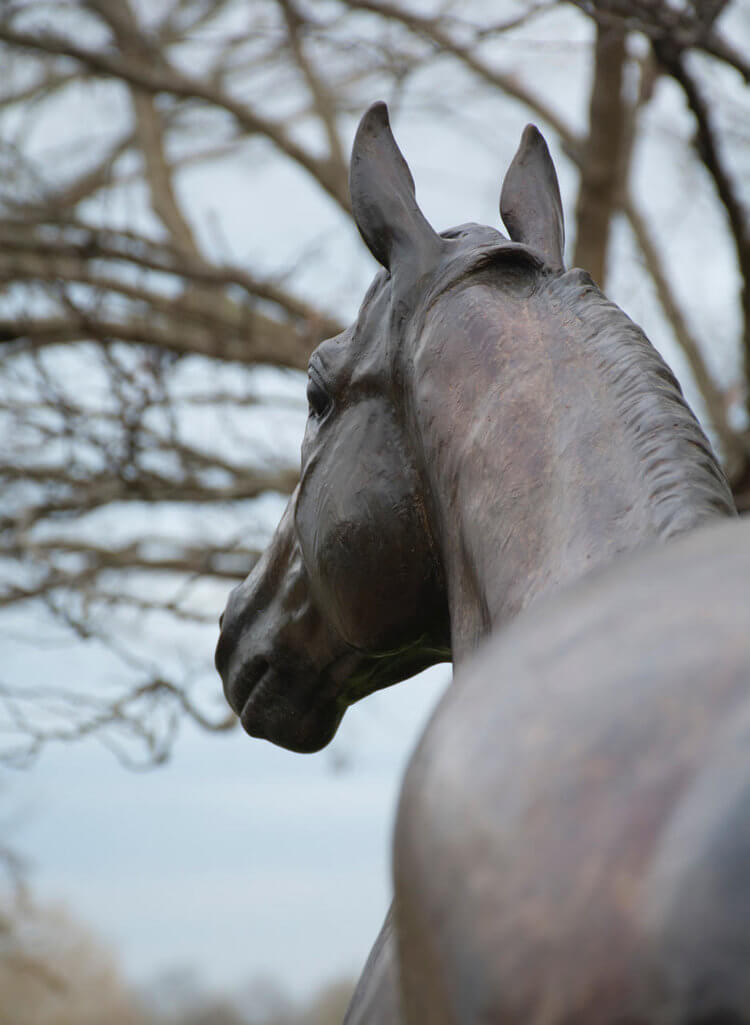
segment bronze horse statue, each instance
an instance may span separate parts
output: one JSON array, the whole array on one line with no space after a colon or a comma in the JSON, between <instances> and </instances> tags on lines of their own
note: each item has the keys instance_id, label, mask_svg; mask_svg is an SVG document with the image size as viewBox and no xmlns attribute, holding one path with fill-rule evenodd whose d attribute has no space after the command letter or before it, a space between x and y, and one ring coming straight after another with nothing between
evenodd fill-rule
<instances>
[{"instance_id":1,"label":"bronze horse statue","mask_svg":"<svg viewBox=\"0 0 750 1025\"><path fill-rule=\"evenodd\" d=\"M248 733L300 752L328 744L348 705L437 661L453 660L454 680L423 735L404 778L394 842L395 901L347 1013L347 1025L406 1022L412 1025L750 1022L750 525L738 521L725 476L669 369L642 333L580 270L564 270L562 209L554 167L541 134L529 125L504 181L499 208L509 235L471 223L437 234L417 206L411 173L392 136L383 103L364 115L353 146L350 180L353 213L362 237L383 268L366 295L355 324L312 353L300 481L265 555L228 600L216 657L227 697Z\"/></svg>"}]
</instances>

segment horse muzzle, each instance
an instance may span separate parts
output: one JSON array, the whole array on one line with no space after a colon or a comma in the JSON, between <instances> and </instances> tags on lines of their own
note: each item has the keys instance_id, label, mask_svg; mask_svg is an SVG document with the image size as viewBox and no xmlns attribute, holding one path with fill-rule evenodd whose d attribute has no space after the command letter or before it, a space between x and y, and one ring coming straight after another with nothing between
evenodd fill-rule
<instances>
[{"instance_id":1,"label":"horse muzzle","mask_svg":"<svg viewBox=\"0 0 750 1025\"><path fill-rule=\"evenodd\" d=\"M342 641L320 613L312 597L290 517L285 515L270 545L246 580L232 591L220 621L220 633L214 661L222 679L225 697L247 733L296 751L317 751L331 740L349 702L345 698L347 683L360 655Z\"/></svg>"}]
</instances>

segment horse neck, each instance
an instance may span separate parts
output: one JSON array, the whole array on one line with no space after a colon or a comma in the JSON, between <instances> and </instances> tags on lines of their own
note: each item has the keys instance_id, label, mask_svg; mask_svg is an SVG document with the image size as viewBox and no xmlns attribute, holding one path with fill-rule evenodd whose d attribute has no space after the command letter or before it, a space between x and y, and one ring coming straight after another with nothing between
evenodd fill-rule
<instances>
[{"instance_id":1,"label":"horse neck","mask_svg":"<svg viewBox=\"0 0 750 1025\"><path fill-rule=\"evenodd\" d=\"M709 445L688 407L674 378L638 328L592 286L587 275L571 272L520 294L500 294L497 282L486 278L435 304L426 318L416 349L412 414L418 434L427 502L446 579L454 665L471 653L482 639L539 597L572 582L621 553L689 529L716 516L735 513L730 491Z\"/></svg>"}]
</instances>

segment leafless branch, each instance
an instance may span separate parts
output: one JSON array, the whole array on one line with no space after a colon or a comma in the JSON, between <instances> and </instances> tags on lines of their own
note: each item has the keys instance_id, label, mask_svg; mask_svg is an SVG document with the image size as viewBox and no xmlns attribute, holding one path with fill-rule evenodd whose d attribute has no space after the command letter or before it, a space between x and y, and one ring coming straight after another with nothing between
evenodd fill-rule
<instances>
[{"instance_id":1,"label":"leafless branch","mask_svg":"<svg viewBox=\"0 0 750 1025\"><path fill-rule=\"evenodd\" d=\"M398 23L432 43L439 53L451 54L466 66L482 81L522 104L551 128L569 148L574 149L577 143L574 133L559 114L543 99L526 86L518 76L505 73L491 66L482 59L472 47L461 44L443 28L440 16L423 16L386 0L344 0L351 9L367 11Z\"/></svg>"},{"instance_id":2,"label":"leafless branch","mask_svg":"<svg viewBox=\"0 0 750 1025\"><path fill-rule=\"evenodd\" d=\"M317 158L309 151L294 141L281 123L270 120L224 91L214 87L205 80L193 77L168 64L164 58L157 66L143 58L125 57L119 54L94 51L54 32L27 33L0 22L0 42L19 49L62 57L76 61L90 73L119 80L153 95L166 93L183 99L198 100L228 113L242 130L250 135L262 136L286 157L309 173L344 210L349 210L348 197L342 184L332 171L329 160Z\"/></svg>"},{"instance_id":3,"label":"leafless branch","mask_svg":"<svg viewBox=\"0 0 750 1025\"><path fill-rule=\"evenodd\" d=\"M682 89L697 126L696 147L702 162L711 177L727 217L736 252L738 268L742 277L743 347L745 366L745 378L750 381L750 212L744 207L738 190L724 161L710 109L695 78L689 70L684 56L663 43L657 43L654 48L661 62ZM750 413L750 394L747 408Z\"/></svg>"}]
</instances>

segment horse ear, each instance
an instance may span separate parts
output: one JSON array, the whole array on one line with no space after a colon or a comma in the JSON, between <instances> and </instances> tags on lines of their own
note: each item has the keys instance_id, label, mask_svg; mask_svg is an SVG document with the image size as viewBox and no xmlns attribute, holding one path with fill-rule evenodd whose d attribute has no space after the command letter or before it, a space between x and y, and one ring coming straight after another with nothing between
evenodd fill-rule
<instances>
[{"instance_id":1,"label":"horse ear","mask_svg":"<svg viewBox=\"0 0 750 1025\"><path fill-rule=\"evenodd\" d=\"M417 205L413 177L392 135L386 105L380 101L372 105L362 117L354 141L350 166L349 181L353 215L361 235L374 257L391 272L399 262L422 262L427 254L437 253L441 246L441 239L429 224Z\"/></svg>"},{"instance_id":2,"label":"horse ear","mask_svg":"<svg viewBox=\"0 0 750 1025\"><path fill-rule=\"evenodd\" d=\"M529 246L543 255L547 264L554 270L563 270L564 228L563 212L556 172L544 138L534 125L528 124L524 130L519 147L505 177L500 199L500 213L512 240Z\"/></svg>"}]
</instances>

